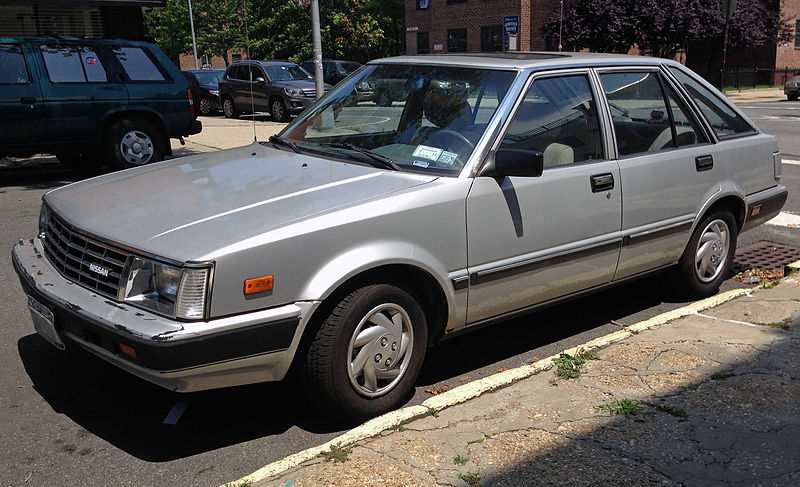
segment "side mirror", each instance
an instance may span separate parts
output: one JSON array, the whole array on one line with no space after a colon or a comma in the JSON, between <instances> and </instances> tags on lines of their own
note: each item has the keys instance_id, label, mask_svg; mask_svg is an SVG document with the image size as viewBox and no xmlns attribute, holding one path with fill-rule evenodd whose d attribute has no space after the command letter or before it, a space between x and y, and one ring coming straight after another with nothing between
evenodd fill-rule
<instances>
[{"instance_id":1,"label":"side mirror","mask_svg":"<svg viewBox=\"0 0 800 487\"><path fill-rule=\"evenodd\" d=\"M255 82L260 85L266 84L266 83L265 79L261 77L257 77L256 79L255 77Z\"/></svg>"},{"instance_id":2,"label":"side mirror","mask_svg":"<svg viewBox=\"0 0 800 487\"><path fill-rule=\"evenodd\" d=\"M544 162L542 152L523 149L505 149L501 148L496 151L493 158L480 171L479 176L500 177L512 176L521 177L539 177L542 175Z\"/></svg>"}]
</instances>

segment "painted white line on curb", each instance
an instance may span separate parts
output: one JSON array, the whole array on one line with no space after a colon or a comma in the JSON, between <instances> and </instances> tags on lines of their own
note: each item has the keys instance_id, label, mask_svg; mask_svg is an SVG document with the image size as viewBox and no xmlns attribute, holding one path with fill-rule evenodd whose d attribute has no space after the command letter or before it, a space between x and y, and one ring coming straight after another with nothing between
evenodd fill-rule
<instances>
[{"instance_id":1,"label":"painted white line on curb","mask_svg":"<svg viewBox=\"0 0 800 487\"><path fill-rule=\"evenodd\" d=\"M800 161L796 160L788 159L782 159L782 164L795 165L800 165Z\"/></svg>"},{"instance_id":2,"label":"painted white line on curb","mask_svg":"<svg viewBox=\"0 0 800 487\"><path fill-rule=\"evenodd\" d=\"M553 367L553 359L558 358L557 354L531 364L504 371L457 387L428 399L420 405L407 407L387 413L371 420L319 446L310 448L288 456L281 460L269 464L254 472L231 483L235 485L241 484L254 483L280 475L314 458L334 445L347 446L362 440L376 436L386 430L396 428L403 424L458 404L521 380ZM685 307L660 314L654 317L564 351L571 355L576 355L582 349L587 351L601 348L620 341L646 330L718 305L750 293L750 289L734 289L690 304Z\"/></svg>"}]
</instances>

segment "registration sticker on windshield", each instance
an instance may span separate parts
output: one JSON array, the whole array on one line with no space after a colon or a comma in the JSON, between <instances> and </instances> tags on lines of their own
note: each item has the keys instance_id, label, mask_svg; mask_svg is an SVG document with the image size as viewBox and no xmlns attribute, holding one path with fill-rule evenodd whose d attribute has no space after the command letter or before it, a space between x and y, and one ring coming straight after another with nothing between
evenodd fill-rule
<instances>
[{"instance_id":1,"label":"registration sticker on windshield","mask_svg":"<svg viewBox=\"0 0 800 487\"><path fill-rule=\"evenodd\" d=\"M412 155L415 157L419 157L429 159L435 161L439 158L443 151L442 149L437 148L423 145L419 145L414 151Z\"/></svg>"},{"instance_id":2,"label":"registration sticker on windshield","mask_svg":"<svg viewBox=\"0 0 800 487\"><path fill-rule=\"evenodd\" d=\"M449 165L453 165L456 160L458 156L456 153L449 152L444 150L438 159L438 162Z\"/></svg>"}]
</instances>

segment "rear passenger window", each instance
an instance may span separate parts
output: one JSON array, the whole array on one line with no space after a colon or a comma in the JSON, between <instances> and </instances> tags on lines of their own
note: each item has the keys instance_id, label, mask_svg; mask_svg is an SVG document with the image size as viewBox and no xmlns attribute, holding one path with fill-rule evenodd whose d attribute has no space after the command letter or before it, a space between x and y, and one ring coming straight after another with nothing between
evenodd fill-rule
<instances>
[{"instance_id":1,"label":"rear passenger window","mask_svg":"<svg viewBox=\"0 0 800 487\"><path fill-rule=\"evenodd\" d=\"M756 133L755 129L733 110L730 104L720 98L697 81L678 68L670 67L670 70L686 90L698 106L716 134L720 139Z\"/></svg>"},{"instance_id":2,"label":"rear passenger window","mask_svg":"<svg viewBox=\"0 0 800 487\"><path fill-rule=\"evenodd\" d=\"M17 44L0 44L0 66L3 66L0 70L0 84L26 84L30 83L30 79L21 46Z\"/></svg>"},{"instance_id":3,"label":"rear passenger window","mask_svg":"<svg viewBox=\"0 0 800 487\"><path fill-rule=\"evenodd\" d=\"M164 77L158 68L143 49L138 47L124 46L114 46L113 51L126 73L131 81L165 81Z\"/></svg>"},{"instance_id":4,"label":"rear passenger window","mask_svg":"<svg viewBox=\"0 0 800 487\"><path fill-rule=\"evenodd\" d=\"M90 48L85 46L41 45L40 49L48 75L49 80L54 83L72 83L107 82L107 75L96 53Z\"/></svg>"},{"instance_id":5,"label":"rear passenger window","mask_svg":"<svg viewBox=\"0 0 800 487\"><path fill-rule=\"evenodd\" d=\"M708 142L706 137L699 127L694 117L669 86L665 82L664 86L667 97L675 131L675 139L679 147Z\"/></svg>"},{"instance_id":6,"label":"rear passenger window","mask_svg":"<svg viewBox=\"0 0 800 487\"><path fill-rule=\"evenodd\" d=\"M560 166L590 160L603 158L600 133L600 128L595 101L587 75L571 75L561 77L543 78L535 80L529 89L513 118L501 143L502 148L534 150L544 153L544 168Z\"/></svg>"}]
</instances>

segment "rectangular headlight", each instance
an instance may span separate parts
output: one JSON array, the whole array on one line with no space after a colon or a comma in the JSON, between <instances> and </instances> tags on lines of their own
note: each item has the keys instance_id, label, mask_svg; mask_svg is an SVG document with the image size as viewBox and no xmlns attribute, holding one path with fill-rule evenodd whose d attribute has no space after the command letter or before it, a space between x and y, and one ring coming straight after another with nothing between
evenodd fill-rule
<instances>
[{"instance_id":1,"label":"rectangular headlight","mask_svg":"<svg viewBox=\"0 0 800 487\"><path fill-rule=\"evenodd\" d=\"M161 263L141 257L134 257L129 269L125 291L124 300L140 307L151 310L160 314L183 319L201 319L205 317L206 300L210 268L181 268Z\"/></svg>"}]
</instances>

